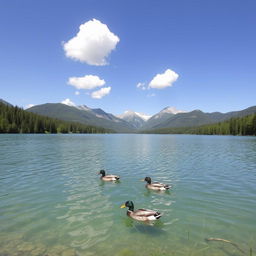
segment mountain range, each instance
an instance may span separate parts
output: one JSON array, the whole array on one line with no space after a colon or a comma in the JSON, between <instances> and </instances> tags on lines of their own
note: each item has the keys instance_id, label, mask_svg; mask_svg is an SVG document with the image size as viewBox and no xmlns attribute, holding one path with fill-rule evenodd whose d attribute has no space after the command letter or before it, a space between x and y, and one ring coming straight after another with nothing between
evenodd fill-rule
<instances>
[{"instance_id":1,"label":"mountain range","mask_svg":"<svg viewBox=\"0 0 256 256\"><path fill-rule=\"evenodd\" d=\"M131 124L134 128L139 129L144 126L144 125L151 117L151 116L129 110L127 111L126 111L122 114L117 116L117 117L126 121Z\"/></svg>"},{"instance_id":2,"label":"mountain range","mask_svg":"<svg viewBox=\"0 0 256 256\"><path fill-rule=\"evenodd\" d=\"M113 130L117 132L124 133L135 132L136 129L129 123L124 120L117 117L109 113L107 113L101 109L92 109L84 105L78 106L70 106L65 104L59 103L45 103L47 104L38 105L31 107L27 111L42 115L51 117L66 121L76 122L105 128Z\"/></svg>"},{"instance_id":3,"label":"mountain range","mask_svg":"<svg viewBox=\"0 0 256 256\"><path fill-rule=\"evenodd\" d=\"M76 106L59 103L45 103L47 104L37 105L25 110L27 111L46 116L59 119L61 120L74 122L101 127L121 133L133 133L143 131L147 131L164 128L181 127L191 127L220 122L227 120L233 117L241 117L256 113L256 105L243 110L224 113L216 112L210 113L206 113L200 110L194 110L189 112L178 110L174 107L167 107L152 116L132 111L125 111L123 114L116 116L99 108L92 109L85 105ZM0 98L1 103L12 106L13 105Z\"/></svg>"},{"instance_id":4,"label":"mountain range","mask_svg":"<svg viewBox=\"0 0 256 256\"><path fill-rule=\"evenodd\" d=\"M233 117L242 117L251 114L256 113L256 106L250 107L244 110L225 113L216 112L210 113L205 113L200 110L196 110L188 112L177 109L173 107L166 107L158 113L152 116L150 116L140 113L132 111L126 111L124 114L116 116L110 113L107 113L103 110L99 108L93 109L85 105L77 106L72 106L60 103L45 103L47 104L37 105L26 110L28 111L42 115L56 118L61 120L77 122L90 125L98 126L114 130L115 132L126 133L139 132L137 131L149 130L172 127L191 127L225 121Z\"/></svg>"}]
</instances>

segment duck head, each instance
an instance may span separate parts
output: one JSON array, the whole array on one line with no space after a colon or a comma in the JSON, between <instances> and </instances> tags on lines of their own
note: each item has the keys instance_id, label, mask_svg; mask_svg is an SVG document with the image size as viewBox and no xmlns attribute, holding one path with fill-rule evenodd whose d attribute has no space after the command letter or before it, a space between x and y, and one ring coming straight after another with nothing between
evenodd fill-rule
<instances>
[{"instance_id":1,"label":"duck head","mask_svg":"<svg viewBox=\"0 0 256 256\"><path fill-rule=\"evenodd\" d=\"M103 178L106 174L105 175L105 170L100 170L98 174L101 175L102 175Z\"/></svg>"},{"instance_id":2,"label":"duck head","mask_svg":"<svg viewBox=\"0 0 256 256\"><path fill-rule=\"evenodd\" d=\"M134 205L132 201L126 201L125 204L121 205L120 208L126 208L126 206L129 210L130 211L134 211Z\"/></svg>"},{"instance_id":3,"label":"duck head","mask_svg":"<svg viewBox=\"0 0 256 256\"><path fill-rule=\"evenodd\" d=\"M144 181L145 181L149 184L151 184L151 178L149 177L145 177Z\"/></svg>"}]
</instances>

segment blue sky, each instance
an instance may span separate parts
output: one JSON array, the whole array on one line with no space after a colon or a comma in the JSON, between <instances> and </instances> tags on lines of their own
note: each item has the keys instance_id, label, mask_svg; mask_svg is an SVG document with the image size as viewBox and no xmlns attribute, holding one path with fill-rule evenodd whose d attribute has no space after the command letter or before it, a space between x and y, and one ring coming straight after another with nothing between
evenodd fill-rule
<instances>
[{"instance_id":1,"label":"blue sky","mask_svg":"<svg viewBox=\"0 0 256 256\"><path fill-rule=\"evenodd\" d=\"M256 1L240 0L176 0L131 0L127 1L119 0L83 0L65 1L3 0L0 4L0 98L19 106L25 107L30 104L37 104L61 102L66 99L78 105L84 104L93 108L101 108L110 113L119 114L128 109L152 115L167 106L173 106L178 109L188 111L200 109L206 112L240 110L256 104ZM87 24L97 23L107 27L109 41L101 46L92 43L87 53L103 54L101 61L97 60L93 62L83 53L83 59L74 57L75 47L85 42L80 41L76 44L67 43L78 34L80 25L84 24L86 34ZM102 83L91 89L78 89L71 83L76 83L81 77L97 77ZM160 79L155 86L149 86L158 74ZM167 77L168 70L177 76ZM71 77L76 78L76 82L68 82ZM110 43L104 55L104 48ZM95 98L99 93L101 98ZM163 85L159 84L161 79Z\"/></svg>"}]
</instances>

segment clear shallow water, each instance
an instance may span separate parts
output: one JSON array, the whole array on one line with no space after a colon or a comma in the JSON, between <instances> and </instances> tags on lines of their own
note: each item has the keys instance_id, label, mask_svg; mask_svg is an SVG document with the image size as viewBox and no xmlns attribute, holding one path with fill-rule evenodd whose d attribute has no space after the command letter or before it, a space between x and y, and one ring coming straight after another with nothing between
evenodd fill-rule
<instances>
[{"instance_id":1,"label":"clear shallow water","mask_svg":"<svg viewBox=\"0 0 256 256\"><path fill-rule=\"evenodd\" d=\"M205 238L213 237L226 239L236 243L248 256L251 247L254 255L256 251L256 138L251 137L170 135L0 135L0 255L35 255L88 256L177 255L244 255L235 246L222 242L206 242ZM155 209L163 213L163 217L152 226L134 222L126 216L126 209L120 209L120 205L128 200L132 200L137 208ZM169 193L160 193L146 191L144 183L139 180L149 175L153 180L163 182L173 186ZM102 183L96 173L101 169L105 169L108 173L121 175L121 183Z\"/></svg>"}]
</instances>

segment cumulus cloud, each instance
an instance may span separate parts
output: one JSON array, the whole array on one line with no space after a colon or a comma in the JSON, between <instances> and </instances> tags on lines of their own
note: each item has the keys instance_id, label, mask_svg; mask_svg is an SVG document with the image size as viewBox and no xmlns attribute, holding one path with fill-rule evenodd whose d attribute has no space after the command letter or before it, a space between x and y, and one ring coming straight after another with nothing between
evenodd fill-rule
<instances>
[{"instance_id":1,"label":"cumulus cloud","mask_svg":"<svg viewBox=\"0 0 256 256\"><path fill-rule=\"evenodd\" d=\"M179 75L175 72L170 69L167 69L164 73L160 74L158 74L153 78L149 84L149 88L163 89L167 87L171 87L176 80L178 79Z\"/></svg>"},{"instance_id":2,"label":"cumulus cloud","mask_svg":"<svg viewBox=\"0 0 256 256\"><path fill-rule=\"evenodd\" d=\"M79 91L75 91L75 95L80 95L80 92Z\"/></svg>"},{"instance_id":3,"label":"cumulus cloud","mask_svg":"<svg viewBox=\"0 0 256 256\"><path fill-rule=\"evenodd\" d=\"M75 103L74 103L68 98L64 100L60 103L70 106L76 106Z\"/></svg>"},{"instance_id":4,"label":"cumulus cloud","mask_svg":"<svg viewBox=\"0 0 256 256\"><path fill-rule=\"evenodd\" d=\"M63 45L64 50L67 57L86 63L90 65L102 66L107 64L106 58L107 58L111 51L115 49L117 44L120 40L118 36L111 32L106 24L101 23L99 20L94 19L80 25L79 31L75 37L71 38L68 42L64 42Z\"/></svg>"},{"instance_id":5,"label":"cumulus cloud","mask_svg":"<svg viewBox=\"0 0 256 256\"><path fill-rule=\"evenodd\" d=\"M97 87L103 86L105 83L105 81L97 76L93 75L87 75L83 77L70 77L68 81L68 84L73 86L78 89L93 89Z\"/></svg>"},{"instance_id":6,"label":"cumulus cloud","mask_svg":"<svg viewBox=\"0 0 256 256\"><path fill-rule=\"evenodd\" d=\"M109 94L111 90L111 87L106 87L104 88L99 89L101 90L93 91L95 92L91 93L91 97L95 99L100 99L105 96Z\"/></svg>"},{"instance_id":7,"label":"cumulus cloud","mask_svg":"<svg viewBox=\"0 0 256 256\"><path fill-rule=\"evenodd\" d=\"M140 82L135 86L140 89L145 90L147 89L145 85L145 83L142 83Z\"/></svg>"}]
</instances>

